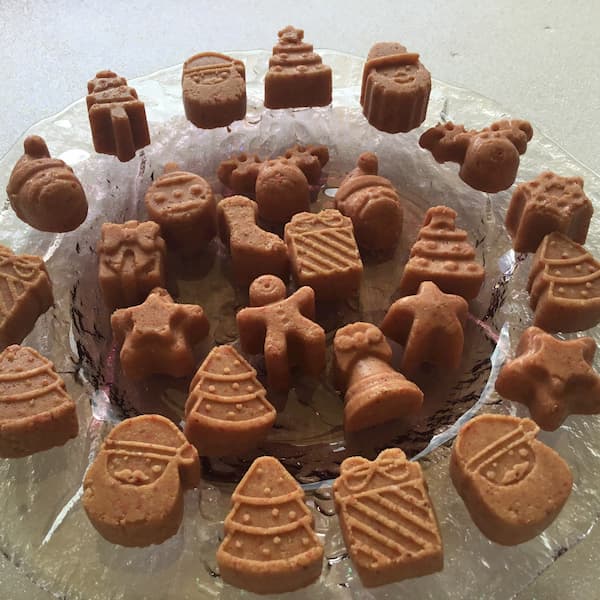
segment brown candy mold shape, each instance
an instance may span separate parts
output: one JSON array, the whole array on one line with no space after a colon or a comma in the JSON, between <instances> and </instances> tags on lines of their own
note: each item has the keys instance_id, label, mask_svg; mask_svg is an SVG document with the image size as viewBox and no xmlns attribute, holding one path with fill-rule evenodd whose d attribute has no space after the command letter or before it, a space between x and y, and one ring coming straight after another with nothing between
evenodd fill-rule
<instances>
[{"instance_id":1,"label":"brown candy mold shape","mask_svg":"<svg viewBox=\"0 0 600 600\"><path fill-rule=\"evenodd\" d=\"M328 51L318 51L337 73L333 105L325 110L271 111L272 122L258 109L263 93L262 80L270 52L230 53L247 63L248 121L233 122L230 135L224 129L200 132L181 117L181 65L129 83L139 91L153 124L175 117L185 131L176 127L157 130L153 144L128 163L94 154L83 100L28 132L43 134L53 154L73 164L87 192L94 197L86 223L73 234L56 236L30 231L24 237L22 225L12 211L2 212L3 242L17 252L44 256L53 277L56 306L41 317L25 343L38 349L55 363L74 399L82 391L81 434L63 448L40 453L22 461L5 461L0 497L3 503L2 550L35 582L46 586L56 595L75 594L100 600L132 587L145 596L198 595L198 586L217 593L221 586L214 557L232 486L246 470L249 461L207 459L201 499L194 493L187 494L184 531L163 545L131 552L104 542L86 523L80 510L65 509L71 493L80 486L82 464L100 426L96 421L86 433L86 416L92 411L101 420L133 415L148 404L180 421L188 386L153 380L141 386L115 379L105 311L97 294L96 274L89 266L95 258L88 248L97 242L97 228L103 220L145 219L135 206L167 161L176 161L183 170L213 174L220 160L236 151L225 138L241 140L246 150L264 156L277 154L295 141L326 143L332 151L328 172L346 173L376 131L368 125L358 105L355 73L360 73L365 59ZM445 432L465 412L486 402L498 403L497 395L478 399L490 372L489 353L494 344L485 334L486 324L498 329L507 318L513 327L530 316L525 288L528 266L516 261L505 233L500 231L508 194L494 196L493 224L481 221L482 212L461 210L462 202L479 207L483 196L463 185L458 198L455 173L433 161L413 162L414 136L392 136L392 148L372 146L381 158L381 172L407 193L404 231L417 231L424 211L415 198L447 203L458 210L462 225L485 250L488 280L472 310L481 315L489 314L482 326L468 319L466 337L467 367L458 379L444 382L445 397L430 395L423 406L432 408L407 437L399 432L392 442L412 457L428 445L433 431ZM444 539L464 539L466 532L474 533L468 542L453 544L442 573L405 582L372 593L433 598L440 587L451 598L515 595L587 531L600 504L594 492L600 475L600 464L589 455L600 438L600 424L596 418L572 417L551 442L577 471L578 481L556 527L519 548L500 551L476 532L457 495L448 488L447 464L436 440L426 451L422 463L439 516L452 513L457 518L443 521ZM285 416L267 437L267 451L277 456L308 491L308 502L322 507L315 515L317 532L327 538L327 564L318 590L326 600L342 592L359 597L363 589L346 556L335 518L327 516L331 508L327 479L335 476L345 448L341 432L341 399L325 386L315 389L302 383L288 397ZM179 302L199 302L205 309L220 343L235 342L234 311L246 301L231 288L221 287L218 256L213 270L193 285L176 271L180 289ZM538 132L520 166L519 180L534 179L544 169L585 178L585 192L595 204L600 196L599 178ZM501 107L475 94L434 80L427 125L436 123L441 112L456 120L472 124L484 114L488 123L503 117ZM379 323L393 297L409 247L400 241L396 262L364 265L367 285L360 301L365 317ZM23 153L22 139L0 163L0 189L5 188L11 168ZM73 554L86 557L84 569L73 569L73 562L65 559L65 544ZM345 148L329 143L329 125L332 132L343 126ZM600 255L597 232L592 227L585 245L596 256ZM72 355L89 383L74 381ZM190 158L177 143L186 142L201 151ZM163 568L177 568L186 576L166 579ZM347 305L342 314L352 321L358 316L355 306ZM81 350L74 358L65 327L71 322L71 342ZM209 148L190 140L198 134L211 139ZM380 448L365 448L363 454L372 460ZM380 270L393 279L389 287L377 276ZM307 446L297 447L301 432L305 445L307 432L312 432ZM253 364L262 378L265 371L260 361ZM286 140L269 137L274 127ZM511 572L510 578L497 578L497 572ZM206 526L198 528L198 509ZM222 294L212 292L217 281ZM323 197L310 210L324 205ZM600 332L590 331L597 343ZM90 535L81 535L83 524ZM506 410L502 403L492 409Z\"/></svg>"}]
</instances>

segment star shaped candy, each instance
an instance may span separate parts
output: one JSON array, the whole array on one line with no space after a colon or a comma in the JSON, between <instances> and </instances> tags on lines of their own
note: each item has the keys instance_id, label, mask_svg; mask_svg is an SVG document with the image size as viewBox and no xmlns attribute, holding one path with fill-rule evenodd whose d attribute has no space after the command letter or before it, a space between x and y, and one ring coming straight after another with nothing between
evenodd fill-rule
<instances>
[{"instance_id":1,"label":"star shaped candy","mask_svg":"<svg viewBox=\"0 0 600 600\"><path fill-rule=\"evenodd\" d=\"M139 379L155 374L164 374L176 377L182 377L193 373L195 362L192 347L209 333L209 324L202 308L197 305L177 304L164 288L154 288L143 303L139 305L115 311L111 318L111 324L116 342L123 345L120 352L121 367L126 376L132 379Z\"/></svg>"},{"instance_id":2,"label":"star shaped candy","mask_svg":"<svg viewBox=\"0 0 600 600\"><path fill-rule=\"evenodd\" d=\"M516 350L516 357L502 368L496 382L496 391L507 399L525 404L528 408L534 421L543 429L549 431L557 429L569 414L600 414L600 377L592 367L596 346L593 338L587 337L570 340L560 340L536 327L530 327L523 333Z\"/></svg>"},{"instance_id":3,"label":"star shaped candy","mask_svg":"<svg viewBox=\"0 0 600 600\"><path fill-rule=\"evenodd\" d=\"M468 311L468 305L465 299L460 296L443 293L436 284L430 281L426 281L420 284L417 295L402 297L391 305L383 321L381 328L385 335L405 347L400 369L405 373L412 374L423 362L454 369L460 364L464 342L464 325Z\"/></svg>"}]
</instances>

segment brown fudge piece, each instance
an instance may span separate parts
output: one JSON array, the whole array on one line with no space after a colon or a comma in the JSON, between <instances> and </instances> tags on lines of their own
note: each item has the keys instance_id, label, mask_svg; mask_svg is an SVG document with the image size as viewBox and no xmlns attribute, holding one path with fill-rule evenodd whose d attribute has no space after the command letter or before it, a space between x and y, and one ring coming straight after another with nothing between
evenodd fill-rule
<instances>
[{"instance_id":1,"label":"brown fudge piece","mask_svg":"<svg viewBox=\"0 0 600 600\"><path fill-rule=\"evenodd\" d=\"M358 456L345 459L341 464L340 475L334 482L333 493L342 532L348 552L365 587L379 586L409 578L423 576L443 569L443 548L437 520L420 465L416 462L409 462L403 451L397 448L383 450L373 462Z\"/></svg>"},{"instance_id":2,"label":"brown fudge piece","mask_svg":"<svg viewBox=\"0 0 600 600\"><path fill-rule=\"evenodd\" d=\"M111 309L135 305L143 301L151 290L156 287L164 287L166 283L165 265L166 259L166 246L158 224L152 221L141 222L135 221L128 221L123 224L103 223L101 230L101 239L97 248L99 263L99 282L106 305Z\"/></svg>"},{"instance_id":3,"label":"brown fudge piece","mask_svg":"<svg viewBox=\"0 0 600 600\"><path fill-rule=\"evenodd\" d=\"M16 255L7 247L0 245L0 350L11 344L18 344L31 332L39 316L48 310L53 304L52 285L44 262L40 257L31 255Z\"/></svg>"},{"instance_id":4,"label":"brown fudge piece","mask_svg":"<svg viewBox=\"0 0 600 600\"><path fill-rule=\"evenodd\" d=\"M56 372L53 364L32 348L13 345L5 349L0 355L0 457L7 458L21 457L62 445L78 435L78 423L75 404L67 392L63 381Z\"/></svg>"},{"instance_id":5,"label":"brown fudge piece","mask_svg":"<svg viewBox=\"0 0 600 600\"><path fill-rule=\"evenodd\" d=\"M596 259L583 247L561 233L554 232L546 236L539 247L532 264L527 287L530 294L530 305L535 312L534 321L535 325L549 332L572 332L592 328L600 322L600 262Z\"/></svg>"},{"instance_id":6,"label":"brown fudge piece","mask_svg":"<svg viewBox=\"0 0 600 600\"><path fill-rule=\"evenodd\" d=\"M120 355L121 366L125 375L132 379L144 378L154 374L165 374L174 377L182 377L192 373L196 364L193 353L193 346L209 334L209 324L202 308L197 305L177 304L164 288L156 288L151 292L143 303L137 306L116 310L111 317L111 326L116 343L121 346Z\"/></svg>"},{"instance_id":7,"label":"brown fudge piece","mask_svg":"<svg viewBox=\"0 0 600 600\"><path fill-rule=\"evenodd\" d=\"M376 43L370 50L363 70L360 102L365 116L370 124L380 130L391 133L407 132L417 127L425 120L431 89L431 76L428 70L420 63L418 54L408 53L405 47L398 43Z\"/></svg>"},{"instance_id":8,"label":"brown fudge piece","mask_svg":"<svg viewBox=\"0 0 600 600\"><path fill-rule=\"evenodd\" d=\"M251 354L264 353L269 386L272 390L287 391L290 386L290 367L299 366L307 375L318 376L325 367L325 332L315 321L315 297L312 288L303 286L286 299L286 287L282 280L272 275L262 275L251 284L249 292L251 306L240 310L237 314L237 322L242 350Z\"/></svg>"},{"instance_id":9,"label":"brown fudge piece","mask_svg":"<svg viewBox=\"0 0 600 600\"><path fill-rule=\"evenodd\" d=\"M380 327L385 335L404 346L401 369L406 374L414 373L422 364L427 363L451 369L458 368L462 356L464 341L464 326L468 312L468 305L465 299L460 296L443 293L432 281L424 281L420 286L417 294L401 298L391 305Z\"/></svg>"},{"instance_id":10,"label":"brown fudge piece","mask_svg":"<svg viewBox=\"0 0 600 600\"><path fill-rule=\"evenodd\" d=\"M522 335L518 344L514 359L507 362L499 373L496 383L496 391L502 396L512 401L520 402L528 407L532 418L542 429L549 431L557 429L569 414L600 414L600 377L592 367L596 346L593 338L587 337L570 340L560 340L536 327L529 327Z\"/></svg>"},{"instance_id":11,"label":"brown fudge piece","mask_svg":"<svg viewBox=\"0 0 600 600\"><path fill-rule=\"evenodd\" d=\"M279 41L273 48L273 54L269 61L269 68L265 78L265 107L273 109L318 106L326 106L332 102L332 71L330 67L323 64L320 56L313 51L313 46L303 41L304 31L288 26L278 32Z\"/></svg>"},{"instance_id":12,"label":"brown fudge piece","mask_svg":"<svg viewBox=\"0 0 600 600\"><path fill-rule=\"evenodd\" d=\"M307 179L310 185L316 185L320 184L322 168L329 162L329 152L326 146L322 145L296 145L284 151L282 156L301 170Z\"/></svg>"},{"instance_id":13,"label":"brown fudge piece","mask_svg":"<svg viewBox=\"0 0 600 600\"><path fill-rule=\"evenodd\" d=\"M189 58L183 65L182 84L183 101L186 117L197 127L208 129L227 126L234 121L244 119L246 111L246 88L244 63L223 54L212 52L202 52Z\"/></svg>"},{"instance_id":14,"label":"brown fudge piece","mask_svg":"<svg viewBox=\"0 0 600 600\"><path fill-rule=\"evenodd\" d=\"M359 248L364 252L390 252L395 249L399 241L402 230L403 220L403 208L399 197L393 185L388 179L378 176L378 159L374 153L364 153L359 156L356 169L350 172L342 182L335 196L334 205L341 213L351 218L354 226L354 231Z\"/></svg>"},{"instance_id":15,"label":"brown fudge piece","mask_svg":"<svg viewBox=\"0 0 600 600\"><path fill-rule=\"evenodd\" d=\"M127 85L127 80L106 69L96 74L96 78L88 81L88 94L86 100L93 141L96 152L105 154L114 155L122 162L126 162L133 158L137 150L150 144L150 138L144 103L139 100L135 89Z\"/></svg>"},{"instance_id":16,"label":"brown fudge piece","mask_svg":"<svg viewBox=\"0 0 600 600\"><path fill-rule=\"evenodd\" d=\"M226 583L259 594L277 594L301 588L317 580L322 570L323 546L315 534L312 514L305 503L303 490L275 457L263 456L255 460L234 491L232 497L232 509L224 521L225 537L216 554L221 576Z\"/></svg>"},{"instance_id":17,"label":"brown fudge piece","mask_svg":"<svg viewBox=\"0 0 600 600\"><path fill-rule=\"evenodd\" d=\"M455 222L457 214L450 208L443 206L429 208L425 216L424 223L411 250L409 260L404 269L400 284L400 291L404 294L414 294L423 281L432 280L444 293L460 295L468 300L475 298L479 292L485 276L484 268L474 260L475 252L467 238L467 234L464 230L456 228Z\"/></svg>"},{"instance_id":18,"label":"brown fudge piece","mask_svg":"<svg viewBox=\"0 0 600 600\"><path fill-rule=\"evenodd\" d=\"M363 268L353 232L352 220L334 209L326 209L316 214L305 212L296 214L285 227L285 241L287 245L294 279L297 286L308 285L314 290L317 299L334 300L344 299L356 293L360 286Z\"/></svg>"},{"instance_id":19,"label":"brown fudge piece","mask_svg":"<svg viewBox=\"0 0 600 600\"><path fill-rule=\"evenodd\" d=\"M345 326L337 330L334 340L334 367L336 386L345 392L344 427L346 431L356 431L392 420L411 416L420 410L423 400L423 394L416 384L409 381L390 366L392 351L383 334L376 326L368 323L357 322Z\"/></svg>"},{"instance_id":20,"label":"brown fudge piece","mask_svg":"<svg viewBox=\"0 0 600 600\"><path fill-rule=\"evenodd\" d=\"M183 516L183 491L197 486L200 480L200 464L197 451L173 423L161 415L149 414L125 420L116 426L105 439L100 451L85 475L83 486L83 506L91 523L100 534L111 543L132 547L138 547L161 543L178 532Z\"/></svg>"},{"instance_id":21,"label":"brown fudge piece","mask_svg":"<svg viewBox=\"0 0 600 600\"><path fill-rule=\"evenodd\" d=\"M534 179L518 185L512 196L506 216L506 226L512 238L514 250L518 252L535 252L546 234L556 231L563 233L578 243L585 243L593 211L593 205L583 190L583 180L578 177L562 177L551 172L544 172Z\"/></svg>"},{"instance_id":22,"label":"brown fudge piece","mask_svg":"<svg viewBox=\"0 0 600 600\"><path fill-rule=\"evenodd\" d=\"M159 224L161 232L170 249L179 251L185 254L195 254L204 249L216 234L216 202L211 187L205 179L195 174L180 170L175 163L168 163L164 169L164 174L149 187L145 195L145 203L150 219Z\"/></svg>"},{"instance_id":23,"label":"brown fudge piece","mask_svg":"<svg viewBox=\"0 0 600 600\"><path fill-rule=\"evenodd\" d=\"M533 135L533 131L529 122L521 120L500 120L480 131L474 130L466 131L462 125L456 125L450 122L432 127L422 134L419 140L420 145L431 152L437 162L456 162L460 164L459 177L472 188L485 192L494 193L507 189L514 183L520 161L519 155L524 154Z\"/></svg>"},{"instance_id":24,"label":"brown fudge piece","mask_svg":"<svg viewBox=\"0 0 600 600\"><path fill-rule=\"evenodd\" d=\"M6 189L12 208L20 219L32 227L41 231L56 232L65 232L74 230L85 220L88 210L87 198L80 182L72 170L64 161L51 157L44 139L38 136L28 136L24 142L24 154L14 166Z\"/></svg>"},{"instance_id":25,"label":"brown fudge piece","mask_svg":"<svg viewBox=\"0 0 600 600\"><path fill-rule=\"evenodd\" d=\"M275 421L276 411L266 398L266 391L257 378L255 369L230 345L222 345L214 348L206 358L196 373L190 385L190 393L185 406L185 435L202 456L219 456L240 455L255 447L264 439Z\"/></svg>"},{"instance_id":26,"label":"brown fudge piece","mask_svg":"<svg viewBox=\"0 0 600 600\"><path fill-rule=\"evenodd\" d=\"M256 203L243 196L232 196L222 200L217 206L219 233L222 241L229 249L231 255L234 277L237 283L242 286L247 286L255 279L261 275L272 274L282 278L287 278L288 272L288 258L286 245L279 236L261 229L256 223L258 209Z\"/></svg>"},{"instance_id":27,"label":"brown fudge piece","mask_svg":"<svg viewBox=\"0 0 600 600\"><path fill-rule=\"evenodd\" d=\"M572 485L572 475L565 461L552 449L534 438L540 430L533 421L512 416L484 414L476 417L462 427L453 445L450 463L450 475L456 490L462 498L474 522L484 535L494 542L504 545L516 545L531 539L548 527L558 514L569 496Z\"/></svg>"}]
</instances>

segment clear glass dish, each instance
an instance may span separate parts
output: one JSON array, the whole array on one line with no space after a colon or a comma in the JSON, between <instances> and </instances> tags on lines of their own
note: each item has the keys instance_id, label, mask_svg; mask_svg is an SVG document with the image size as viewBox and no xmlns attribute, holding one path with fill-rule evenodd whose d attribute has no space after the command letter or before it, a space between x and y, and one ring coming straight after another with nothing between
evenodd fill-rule
<instances>
[{"instance_id":1,"label":"clear glass dish","mask_svg":"<svg viewBox=\"0 0 600 600\"><path fill-rule=\"evenodd\" d=\"M526 414L493 393L495 375L522 330L532 321L524 286L531 258L513 255L503 221L511 191L490 196L468 188L458 177L456 165L439 165L416 144L422 129L447 118L479 128L508 114L493 102L470 91L434 81L427 121L420 129L404 135L382 134L368 125L358 103L363 58L322 49L323 60L334 70L334 101L330 108L272 111L262 108L263 80L269 54L263 51L229 53L246 62L249 105L246 119L222 130L199 130L184 119L180 94L181 64L130 82L145 102L153 143L129 163L93 153L84 99L27 131L45 137L51 152L71 164L82 181L91 204L88 219L77 231L60 235L39 233L19 222L6 201L0 214L0 241L16 251L43 255L53 278L56 302L25 341L53 360L79 406L80 436L65 446L25 459L0 462L0 498L5 510L0 532L0 549L28 579L60 598L94 600L152 598L251 597L222 583L215 559L232 488L252 457L204 462L205 477L199 491L187 492L184 522L179 533L163 545L140 549L121 548L104 541L88 523L80 501L82 478L109 427L124 416L157 410L179 421L188 382L156 378L134 387L120 376L111 341L107 314L97 290L95 249L101 222L145 217L142 195L169 160L206 177L218 192L221 188L214 175L220 160L243 150L269 157L296 143L324 143L330 148L331 161L313 210L330 203L340 176L354 166L359 153L370 149L380 157L380 173L393 181L406 201L403 239L395 256L385 263L368 263L360 298L319 312L330 342L337 326L359 319L378 324L396 295L400 274L426 207L444 203L458 210L458 225L468 230L487 271L485 287L470 309L465 356L458 373L423 372L419 379L427 396L423 411L413 422L380 430L376 439L343 439L342 402L326 375L319 382L299 379L261 452L277 455L304 486L327 557L319 582L288 597L335 598L396 598L403 594L421 598L509 598L528 585L562 553L586 535L600 512L595 486L599 476L600 418L572 416L558 431L541 437L563 455L573 470L575 482L571 498L556 522L542 536L515 548L504 548L487 541L471 522L447 475L449 444L459 425L480 410ZM371 456L387 445L398 445L422 462L440 523L445 550L445 569L439 574L367 591L363 590L347 556L331 502L330 483L342 458L350 452ZM173 288L181 302L197 302L205 308L212 325L211 343L235 342L234 313L248 298L230 282L225 251L216 240L200 261L169 263ZM546 169L584 177L587 194L596 202L600 195L600 178L537 131L521 163L518 181L530 179ZM22 138L0 162L0 185L5 188L12 166L22 153ZM600 255L600 228L592 227L586 246Z\"/></svg>"}]
</instances>

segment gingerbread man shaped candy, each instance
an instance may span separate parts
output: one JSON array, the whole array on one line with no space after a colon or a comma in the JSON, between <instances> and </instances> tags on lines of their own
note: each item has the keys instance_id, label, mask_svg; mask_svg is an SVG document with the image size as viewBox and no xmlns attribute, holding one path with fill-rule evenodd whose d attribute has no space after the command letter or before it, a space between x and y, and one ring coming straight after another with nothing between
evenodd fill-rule
<instances>
[{"instance_id":1,"label":"gingerbread man shaped candy","mask_svg":"<svg viewBox=\"0 0 600 600\"><path fill-rule=\"evenodd\" d=\"M299 366L306 374L317 376L325 367L325 331L313 321L315 313L315 295L311 287L303 286L286 299L285 283L274 275L262 275L251 284L249 292L251 306L240 310L237 315L237 322L242 349L246 352L253 354L264 352L269 385L273 390L286 391L290 388L290 367Z\"/></svg>"}]
</instances>

